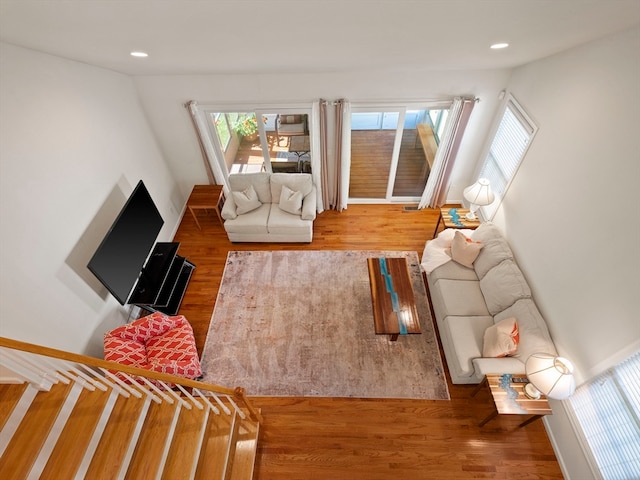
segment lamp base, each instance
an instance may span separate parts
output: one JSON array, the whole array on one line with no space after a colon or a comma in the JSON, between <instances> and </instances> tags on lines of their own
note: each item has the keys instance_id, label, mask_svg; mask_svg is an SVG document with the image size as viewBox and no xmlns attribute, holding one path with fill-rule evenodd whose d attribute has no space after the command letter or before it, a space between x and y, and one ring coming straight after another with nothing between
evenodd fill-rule
<instances>
[{"instance_id":1,"label":"lamp base","mask_svg":"<svg viewBox=\"0 0 640 480\"><path fill-rule=\"evenodd\" d=\"M468 220L473 221L477 219L477 217L474 211L472 210L470 210L469 213L466 214L465 217Z\"/></svg>"},{"instance_id":2,"label":"lamp base","mask_svg":"<svg viewBox=\"0 0 640 480\"><path fill-rule=\"evenodd\" d=\"M541 394L534 386L533 384L529 383L527 383L524 387L523 391L524 391L525 396L526 396L531 399L536 400L540 398Z\"/></svg>"}]
</instances>

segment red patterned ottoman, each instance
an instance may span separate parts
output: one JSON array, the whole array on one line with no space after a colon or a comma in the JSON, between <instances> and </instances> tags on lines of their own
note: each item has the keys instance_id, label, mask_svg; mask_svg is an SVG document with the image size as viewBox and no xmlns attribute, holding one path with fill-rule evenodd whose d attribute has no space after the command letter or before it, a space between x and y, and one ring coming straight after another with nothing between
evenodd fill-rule
<instances>
[{"instance_id":1,"label":"red patterned ottoman","mask_svg":"<svg viewBox=\"0 0 640 480\"><path fill-rule=\"evenodd\" d=\"M192 379L200 377L202 373L192 328L184 316L168 316L160 312L156 312L106 333L104 337L104 355L106 360L135 367Z\"/></svg>"}]
</instances>

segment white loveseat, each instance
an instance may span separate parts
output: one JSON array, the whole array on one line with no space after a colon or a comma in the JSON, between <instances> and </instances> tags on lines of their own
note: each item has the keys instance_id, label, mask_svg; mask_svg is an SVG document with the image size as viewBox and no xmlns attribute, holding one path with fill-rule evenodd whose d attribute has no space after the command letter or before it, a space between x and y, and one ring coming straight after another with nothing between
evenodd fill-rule
<instances>
[{"instance_id":1,"label":"white loveseat","mask_svg":"<svg viewBox=\"0 0 640 480\"><path fill-rule=\"evenodd\" d=\"M525 362L532 353L557 354L546 324L532 297L530 288L515 261L512 251L495 224L488 222L483 224L476 230L459 230L447 229L426 244L421 263L422 269L426 274L430 295L447 364L454 384L464 384L479 383L487 373L525 373ZM514 318L516 319L519 342L512 353L507 356L483 358L487 329L502 322L506 323ZM474 242L478 242L482 245L477 256L469 268L452 259L449 250L457 230ZM490 330L495 333L497 326Z\"/></svg>"},{"instance_id":2,"label":"white loveseat","mask_svg":"<svg viewBox=\"0 0 640 480\"><path fill-rule=\"evenodd\" d=\"M311 242L313 237L313 222L316 217L316 190L310 174L272 173L261 172L246 174L230 174L229 179L230 190L221 213L229 240L233 242Z\"/></svg>"}]
</instances>

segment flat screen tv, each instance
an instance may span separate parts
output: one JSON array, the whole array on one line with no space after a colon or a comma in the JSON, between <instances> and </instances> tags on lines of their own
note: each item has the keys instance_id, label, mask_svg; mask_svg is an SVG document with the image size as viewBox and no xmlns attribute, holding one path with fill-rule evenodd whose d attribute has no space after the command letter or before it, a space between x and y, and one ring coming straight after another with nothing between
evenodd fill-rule
<instances>
[{"instance_id":1,"label":"flat screen tv","mask_svg":"<svg viewBox=\"0 0 640 480\"><path fill-rule=\"evenodd\" d=\"M123 306L126 303L140 275L144 265L153 247L164 222L146 187L141 179L88 264L88 268Z\"/></svg>"}]
</instances>

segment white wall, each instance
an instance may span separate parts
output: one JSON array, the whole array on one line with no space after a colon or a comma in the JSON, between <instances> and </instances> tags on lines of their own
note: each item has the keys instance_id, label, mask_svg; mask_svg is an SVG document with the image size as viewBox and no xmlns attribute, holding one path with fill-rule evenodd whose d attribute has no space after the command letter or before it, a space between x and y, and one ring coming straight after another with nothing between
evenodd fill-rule
<instances>
[{"instance_id":1,"label":"white wall","mask_svg":"<svg viewBox=\"0 0 640 480\"><path fill-rule=\"evenodd\" d=\"M244 103L252 105L279 104L304 104L310 107L313 101L322 98L330 100L347 97L352 103L372 102L377 103L398 100L447 100L459 95L475 95L482 100L475 108L467 130L468 134L459 152L457 168L452 179L451 198L460 200L462 190L468 183L498 103L498 93L506 86L510 74L509 70L432 72L425 67L421 69L394 71L383 70L346 73L247 75L144 76L134 78L140 97L158 139L185 198L194 184L208 181L187 112L182 105L189 100L195 100L200 104L233 104Z\"/></svg>"},{"instance_id":2,"label":"white wall","mask_svg":"<svg viewBox=\"0 0 640 480\"><path fill-rule=\"evenodd\" d=\"M619 352L630 352L639 347L640 325L637 302L640 291L640 230L638 188L640 177L640 29L636 28L515 69L508 88L538 124L539 130L495 218L507 235L542 312L548 323L558 350L575 364L578 383L587 380L619 358ZM564 459L573 470L570 478L583 479L586 471L560 407L554 409L554 414L547 422L555 439L565 450Z\"/></svg>"},{"instance_id":3,"label":"white wall","mask_svg":"<svg viewBox=\"0 0 640 480\"><path fill-rule=\"evenodd\" d=\"M102 357L102 333L127 319L128 312L101 288L86 269L87 262L138 180L144 179L166 222L159 239L171 239L183 204L170 202L176 186L142 111L132 79L121 74L6 44L0 45L0 335L75 352L81 352Z\"/></svg>"}]
</instances>

